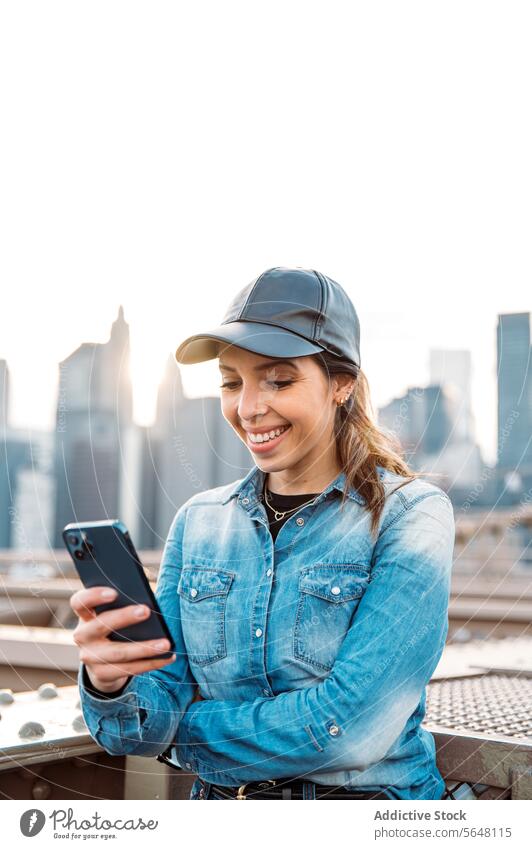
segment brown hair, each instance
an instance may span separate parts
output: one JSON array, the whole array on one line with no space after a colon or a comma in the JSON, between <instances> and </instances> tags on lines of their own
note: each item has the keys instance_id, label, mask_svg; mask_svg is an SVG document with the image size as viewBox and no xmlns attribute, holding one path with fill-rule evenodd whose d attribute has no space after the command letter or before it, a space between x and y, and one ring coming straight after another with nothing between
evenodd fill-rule
<instances>
[{"instance_id":1,"label":"brown hair","mask_svg":"<svg viewBox=\"0 0 532 849\"><path fill-rule=\"evenodd\" d=\"M417 472L410 468L404 458L404 451L397 436L377 425L371 401L369 384L365 374L360 367L349 361L324 351L312 356L328 378L337 374L348 374L356 378L354 387L345 405L337 406L334 430L339 462L346 475L346 489L342 496L341 509L346 501L348 489L354 487L366 501L366 508L372 515L370 531L376 536L386 496L385 489L379 477L377 465L408 479L396 489L419 477L445 477L439 473Z\"/></svg>"}]
</instances>

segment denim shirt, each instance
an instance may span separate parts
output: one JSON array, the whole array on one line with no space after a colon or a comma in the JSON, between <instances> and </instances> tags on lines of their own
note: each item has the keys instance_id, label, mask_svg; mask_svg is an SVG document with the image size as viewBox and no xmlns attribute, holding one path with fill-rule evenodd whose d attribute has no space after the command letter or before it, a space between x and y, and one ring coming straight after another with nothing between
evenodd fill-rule
<instances>
[{"instance_id":1,"label":"denim shirt","mask_svg":"<svg viewBox=\"0 0 532 849\"><path fill-rule=\"evenodd\" d=\"M352 487L342 510L339 502L346 483L343 471L309 506L302 507L286 521L273 542L261 496L265 473L256 466L240 481L193 495L177 512L166 540L155 593L176 644L176 661L158 670L134 675L118 697L103 699L87 692L84 666L81 662L78 679L82 712L91 735L108 753L154 757L172 744L179 763L208 782L234 786L258 779L297 777L327 785L346 785L358 789L387 789L394 799L439 799L446 787L435 763L434 737L421 726L425 710L425 688L442 654L448 627L447 617L455 528L452 501L439 487L422 479L409 481L379 466L386 499L376 538L370 534L370 516L362 496ZM192 703L198 683L203 700Z\"/></svg>"}]
</instances>

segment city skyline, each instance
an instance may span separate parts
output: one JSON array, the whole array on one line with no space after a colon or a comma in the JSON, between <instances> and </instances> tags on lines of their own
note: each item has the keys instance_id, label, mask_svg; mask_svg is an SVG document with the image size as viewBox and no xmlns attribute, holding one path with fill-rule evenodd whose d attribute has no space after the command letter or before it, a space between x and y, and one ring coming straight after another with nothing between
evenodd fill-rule
<instances>
[{"instance_id":1,"label":"city skyline","mask_svg":"<svg viewBox=\"0 0 532 849\"><path fill-rule=\"evenodd\" d=\"M406 392L409 387L430 384L430 359L442 351L457 354L466 351L472 356L472 420L473 431L485 462L494 463L496 459L497 419L496 394L496 339L497 315L494 322L491 350L484 373L479 373L473 351L461 347L432 345L419 356L415 349L415 337L406 337L403 343L404 360L413 379L405 379L406 369L396 376L396 384L387 372L386 361L387 355L401 340L398 323L390 313L384 313L384 318L379 321L379 315L369 316L362 328L362 366L369 378L374 406L377 411ZM4 350L0 350L0 359L6 359L10 377L10 423L13 429L42 431L54 430L58 388L58 362L45 377L42 371L38 386L40 401L37 407L31 404L31 395L35 388L34 382L15 356L14 365ZM150 426L155 420L157 390L166 370L168 361L183 336L178 337L174 348L164 350L160 338L153 349L141 342L142 334L135 334L135 323L129 320L127 304L122 304L131 332L131 375L133 390L133 421L142 426ZM185 396L189 398L219 397L219 377L216 360L191 366L176 365L180 373ZM109 334L110 321L106 330L99 334L100 339L79 338L67 355L84 343L105 342ZM215 327L220 321L206 319L198 328ZM50 360L42 350L39 359L39 367ZM445 357L439 369L445 375ZM486 371L492 373L491 387ZM483 415L486 410L490 411L487 418Z\"/></svg>"},{"instance_id":2,"label":"city skyline","mask_svg":"<svg viewBox=\"0 0 532 849\"><path fill-rule=\"evenodd\" d=\"M81 515L101 518L121 514L144 548L154 548L163 539L177 507L197 490L225 484L246 473L253 461L246 447L223 418L217 397L188 398L184 393L180 370L173 354L168 355L163 379L158 383L155 421L149 426L134 422L130 373L130 328L121 304L104 343L84 340L58 364L59 379L54 430L28 438L9 427L10 383L5 360L0 360L0 424L5 435L5 462L0 489L4 520L0 528L0 545L17 548L52 532L54 547L61 547L63 526ZM430 381L408 387L407 391L376 410L379 426L399 439L407 461L415 470L436 473L458 511L491 504L498 509L512 503L532 486L532 384L530 368L530 312L499 315L496 334L497 366L498 461L495 467L483 461L476 438L471 401L471 354L468 350L430 349Z\"/></svg>"}]
</instances>

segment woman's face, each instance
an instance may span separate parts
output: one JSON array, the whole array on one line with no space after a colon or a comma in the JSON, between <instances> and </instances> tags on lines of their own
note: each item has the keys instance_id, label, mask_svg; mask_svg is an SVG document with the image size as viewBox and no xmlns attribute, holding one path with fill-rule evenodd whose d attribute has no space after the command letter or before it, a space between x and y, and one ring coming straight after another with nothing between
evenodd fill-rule
<instances>
[{"instance_id":1,"label":"woman's face","mask_svg":"<svg viewBox=\"0 0 532 849\"><path fill-rule=\"evenodd\" d=\"M337 472L336 448L334 437L334 418L338 400L346 393L344 376L334 376L330 384L319 366L310 355L290 359L273 359L231 345L219 356L219 367L222 378L221 399L223 415L249 449L257 466L268 472L290 471L289 476L281 476L284 482L299 480L306 483ZM264 434L262 441L258 443L256 434Z\"/></svg>"}]
</instances>

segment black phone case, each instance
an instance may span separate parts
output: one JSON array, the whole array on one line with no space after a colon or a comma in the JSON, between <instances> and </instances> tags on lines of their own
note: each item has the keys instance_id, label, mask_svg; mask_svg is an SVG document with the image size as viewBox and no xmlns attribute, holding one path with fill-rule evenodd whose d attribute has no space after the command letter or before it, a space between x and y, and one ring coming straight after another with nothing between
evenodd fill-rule
<instances>
[{"instance_id":1,"label":"black phone case","mask_svg":"<svg viewBox=\"0 0 532 849\"><path fill-rule=\"evenodd\" d=\"M167 638L170 643L170 650L158 653L145 659L172 657L175 644L157 602L125 525L120 520L105 520L101 521L67 524L62 532L63 540L83 584L87 589L96 586L111 586L118 594L115 600L93 607L97 613L134 604L145 604L152 610L151 615L146 619L110 633L109 639L119 641L140 641ZM83 557L76 556L76 552L82 552Z\"/></svg>"}]
</instances>

